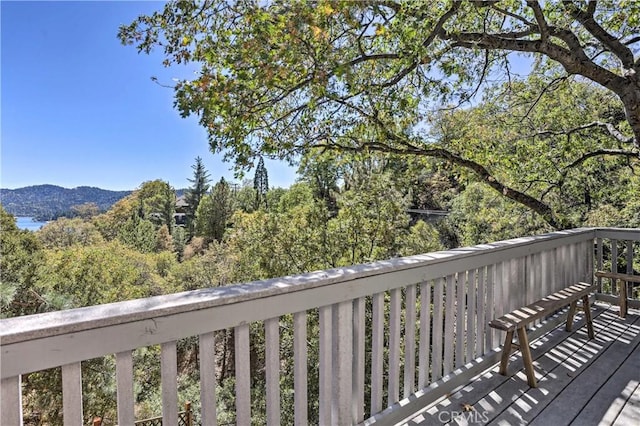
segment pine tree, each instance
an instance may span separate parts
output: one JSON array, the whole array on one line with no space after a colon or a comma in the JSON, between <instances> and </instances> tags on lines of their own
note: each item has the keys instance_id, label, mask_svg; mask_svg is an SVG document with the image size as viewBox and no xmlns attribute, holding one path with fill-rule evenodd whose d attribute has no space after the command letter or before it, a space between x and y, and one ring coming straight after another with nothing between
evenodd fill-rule
<instances>
[{"instance_id":1,"label":"pine tree","mask_svg":"<svg viewBox=\"0 0 640 426\"><path fill-rule=\"evenodd\" d=\"M267 193L269 189L268 179L268 175L262 156L259 160L254 177L254 188L256 192L256 209L259 209L263 204L266 210L268 208L267 197Z\"/></svg>"},{"instance_id":2,"label":"pine tree","mask_svg":"<svg viewBox=\"0 0 640 426\"><path fill-rule=\"evenodd\" d=\"M189 236L192 236L194 230L196 213L201 200L206 194L209 188L209 175L205 168L201 158L198 156L195 160L195 164L191 166L194 171L193 179L189 179L187 180L193 184L186 192L185 197L188 204L187 211L187 223Z\"/></svg>"},{"instance_id":3,"label":"pine tree","mask_svg":"<svg viewBox=\"0 0 640 426\"><path fill-rule=\"evenodd\" d=\"M233 211L232 199L229 184L222 178L214 187L211 193L203 198L197 211L195 227L196 234L205 238L208 243L215 240L222 241L228 223Z\"/></svg>"}]
</instances>

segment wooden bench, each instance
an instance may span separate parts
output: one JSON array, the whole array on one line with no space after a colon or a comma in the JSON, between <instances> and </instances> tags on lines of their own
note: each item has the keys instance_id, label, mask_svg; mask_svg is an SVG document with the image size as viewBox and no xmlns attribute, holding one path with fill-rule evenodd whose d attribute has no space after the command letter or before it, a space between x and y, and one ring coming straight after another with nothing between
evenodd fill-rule
<instances>
[{"instance_id":1,"label":"wooden bench","mask_svg":"<svg viewBox=\"0 0 640 426\"><path fill-rule=\"evenodd\" d=\"M582 308L585 313L589 338L593 340L594 334L589 299L589 294L597 288L596 284L577 283L527 306L515 310L499 318L493 320L489 323L490 327L506 331L506 336L502 352L499 374L506 375L508 361L511 354L512 346L519 348L522 354L528 385L533 388L537 387L529 343L525 327L530 323L536 320L547 316L564 307L570 306L566 324L566 330L571 331L578 300L582 299ZM518 344L513 343L514 332L517 332Z\"/></svg>"},{"instance_id":2,"label":"wooden bench","mask_svg":"<svg viewBox=\"0 0 640 426\"><path fill-rule=\"evenodd\" d=\"M594 274L599 278L608 278L617 283L617 287L619 295L620 317L625 318L628 310L627 293L627 288L624 282L629 282L640 283L640 275L635 275L620 273L608 272L602 271L598 271Z\"/></svg>"}]
</instances>

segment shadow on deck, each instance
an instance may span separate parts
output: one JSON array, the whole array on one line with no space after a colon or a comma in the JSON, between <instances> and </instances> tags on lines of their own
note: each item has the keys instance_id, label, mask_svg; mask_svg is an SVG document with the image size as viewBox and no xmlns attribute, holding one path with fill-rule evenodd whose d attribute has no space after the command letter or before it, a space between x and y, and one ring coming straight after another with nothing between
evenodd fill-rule
<instances>
[{"instance_id":1,"label":"shadow on deck","mask_svg":"<svg viewBox=\"0 0 640 426\"><path fill-rule=\"evenodd\" d=\"M516 352L511 358L507 377L500 375L496 366L476 377L467 384L404 420L398 425L440 425L445 424L478 425L490 424L501 425L635 425L640 424L640 310L630 310L626 319L619 318L617 307L597 302L593 308L595 339L588 341L583 317L575 324L573 332L566 332L563 326L559 326L531 343L538 388L528 388L520 354Z\"/></svg>"}]
</instances>

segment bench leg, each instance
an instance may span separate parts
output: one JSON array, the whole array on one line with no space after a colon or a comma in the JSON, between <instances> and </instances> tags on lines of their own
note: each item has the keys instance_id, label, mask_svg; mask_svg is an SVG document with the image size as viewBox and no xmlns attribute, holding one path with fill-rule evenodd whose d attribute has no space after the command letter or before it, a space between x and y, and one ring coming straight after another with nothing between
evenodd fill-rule
<instances>
[{"instance_id":1,"label":"bench leg","mask_svg":"<svg viewBox=\"0 0 640 426\"><path fill-rule=\"evenodd\" d=\"M510 355L513 336L513 331L507 331L505 341L503 347L499 372L502 376L507 374L507 367Z\"/></svg>"},{"instance_id":2,"label":"bench leg","mask_svg":"<svg viewBox=\"0 0 640 426\"><path fill-rule=\"evenodd\" d=\"M533 366L533 362L530 350L528 339L525 328L518 328L518 338L520 346L520 350L522 354L525 370L527 377L527 381L530 387L535 388L537 387L537 383Z\"/></svg>"},{"instance_id":3,"label":"bench leg","mask_svg":"<svg viewBox=\"0 0 640 426\"><path fill-rule=\"evenodd\" d=\"M622 280L616 280L619 293L620 317L622 318L626 318L627 312L627 293L626 282Z\"/></svg>"},{"instance_id":4,"label":"bench leg","mask_svg":"<svg viewBox=\"0 0 640 426\"><path fill-rule=\"evenodd\" d=\"M585 315L586 323L587 323L588 335L590 339L594 339L594 332L592 319L592 315L590 307L589 296L585 295L582 300L583 302L583 307Z\"/></svg>"},{"instance_id":5,"label":"bench leg","mask_svg":"<svg viewBox=\"0 0 640 426\"><path fill-rule=\"evenodd\" d=\"M571 332L576 309L577 305L577 301L574 301L570 303L570 307L568 312L566 324L565 329L567 332Z\"/></svg>"}]
</instances>

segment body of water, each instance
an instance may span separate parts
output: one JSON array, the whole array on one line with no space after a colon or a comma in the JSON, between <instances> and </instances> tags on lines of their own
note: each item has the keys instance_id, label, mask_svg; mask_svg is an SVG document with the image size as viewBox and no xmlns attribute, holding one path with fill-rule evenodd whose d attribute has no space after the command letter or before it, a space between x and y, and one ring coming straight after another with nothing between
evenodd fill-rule
<instances>
[{"instance_id":1,"label":"body of water","mask_svg":"<svg viewBox=\"0 0 640 426\"><path fill-rule=\"evenodd\" d=\"M31 217L16 217L16 224L18 228L32 231L36 231L40 229L47 222L40 222L36 221Z\"/></svg>"}]
</instances>

